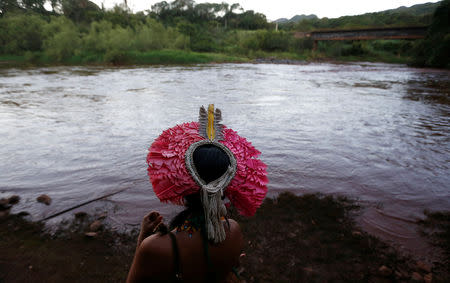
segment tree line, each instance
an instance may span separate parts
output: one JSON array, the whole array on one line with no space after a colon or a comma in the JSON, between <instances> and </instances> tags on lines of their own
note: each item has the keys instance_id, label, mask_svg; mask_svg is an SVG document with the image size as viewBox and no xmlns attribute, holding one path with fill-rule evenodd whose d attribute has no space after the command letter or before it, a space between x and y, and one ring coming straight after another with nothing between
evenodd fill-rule
<instances>
[{"instance_id":1,"label":"tree line","mask_svg":"<svg viewBox=\"0 0 450 283\"><path fill-rule=\"evenodd\" d=\"M232 5L205 3L197 4L191 0L176 0L169 3L165 1L157 3L145 12L132 13L126 5L118 5L111 9L105 9L88 0L50 0L51 12L45 9L46 0L2 0L0 7L0 54L24 55L28 57L43 56L52 61L63 62L74 56L83 57L87 61L94 60L110 61L131 51L142 52L165 49L188 50L203 52L228 52L245 55L251 50L258 49L272 50L272 46L267 47L267 33L272 25L263 14L250 10L246 11L237 3Z\"/></svg>"},{"instance_id":2,"label":"tree line","mask_svg":"<svg viewBox=\"0 0 450 283\"><path fill-rule=\"evenodd\" d=\"M399 13L375 13L335 19L312 19L281 25L276 31L276 25L267 21L265 15L251 10L244 10L239 3L230 4L224 3L196 3L192 0L175 0L171 2L162 1L153 5L147 11L134 13L125 4L117 5L111 9L105 9L88 0L0 0L0 54L25 56L29 61L67 62L71 60L82 62L111 62L126 61L127 56L159 50L172 50L221 53L248 57L269 56L274 53L287 53L305 57L319 56L312 51L312 42L308 39L297 39L292 36L291 31L308 31L314 29L322 29L376 26L388 26L415 23L433 23L431 31L440 35L417 43L401 41L351 42L323 43L318 47L323 56L361 56L373 54L387 54L415 56L417 64L432 65L443 61L439 59L423 59L433 53L426 46L439 39L448 42L447 31L443 31L442 27L444 20L432 20L445 14L449 0L442 1L433 18L431 12ZM433 54L437 58L442 55Z\"/></svg>"}]
</instances>

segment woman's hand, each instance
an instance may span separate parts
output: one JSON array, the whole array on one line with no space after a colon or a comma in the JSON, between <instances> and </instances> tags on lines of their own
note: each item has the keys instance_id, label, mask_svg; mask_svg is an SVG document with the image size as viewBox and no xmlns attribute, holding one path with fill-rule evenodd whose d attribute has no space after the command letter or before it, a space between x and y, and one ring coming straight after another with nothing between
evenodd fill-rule
<instances>
[{"instance_id":1,"label":"woman's hand","mask_svg":"<svg viewBox=\"0 0 450 283\"><path fill-rule=\"evenodd\" d=\"M143 240L157 231L159 226L165 224L162 224L162 220L163 218L158 212L152 211L144 217L142 222L141 224L141 228L140 233L138 239L137 247L139 247Z\"/></svg>"}]
</instances>

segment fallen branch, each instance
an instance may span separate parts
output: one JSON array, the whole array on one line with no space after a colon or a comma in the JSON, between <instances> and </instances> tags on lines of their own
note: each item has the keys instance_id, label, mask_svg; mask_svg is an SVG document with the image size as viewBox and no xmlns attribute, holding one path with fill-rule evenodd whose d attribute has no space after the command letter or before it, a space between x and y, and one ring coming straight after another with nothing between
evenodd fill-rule
<instances>
[{"instance_id":1,"label":"fallen branch","mask_svg":"<svg viewBox=\"0 0 450 283\"><path fill-rule=\"evenodd\" d=\"M88 201L82 203L64 210L51 215L44 218L39 221L45 221L55 217L73 210L80 207L99 200L103 199L122 192L131 188L132 187L126 187L128 188L124 188L112 193L107 194Z\"/></svg>"}]
</instances>

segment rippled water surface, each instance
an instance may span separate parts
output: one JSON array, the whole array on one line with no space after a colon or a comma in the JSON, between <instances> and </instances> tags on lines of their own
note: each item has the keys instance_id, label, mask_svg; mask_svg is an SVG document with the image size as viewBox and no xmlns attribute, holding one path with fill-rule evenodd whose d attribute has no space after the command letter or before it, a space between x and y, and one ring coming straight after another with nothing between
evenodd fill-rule
<instances>
[{"instance_id":1,"label":"rippled water surface","mask_svg":"<svg viewBox=\"0 0 450 283\"><path fill-rule=\"evenodd\" d=\"M177 123L196 120L199 106L214 103L222 110L225 124L249 139L263 153L261 157L268 165L270 196L287 189L298 193L317 192L345 194L360 199L368 207L360 222L369 229L408 240L416 236L407 223L422 215L423 209L450 209L450 94L449 71L413 69L398 65L362 64L311 64L305 65L237 64L206 65L187 67L135 67L126 68L64 67L0 70L0 197L18 193L23 199L15 211L28 210L36 220L82 202L123 188L127 190L105 200L93 203L81 209L93 211L107 210L113 225L122 226L137 224L145 212L151 209L160 209L167 215L173 214L174 207L158 203L153 193L147 177L145 160L148 147L161 131ZM43 193L50 195L54 201L49 207L38 203L34 198Z\"/></svg>"}]
</instances>

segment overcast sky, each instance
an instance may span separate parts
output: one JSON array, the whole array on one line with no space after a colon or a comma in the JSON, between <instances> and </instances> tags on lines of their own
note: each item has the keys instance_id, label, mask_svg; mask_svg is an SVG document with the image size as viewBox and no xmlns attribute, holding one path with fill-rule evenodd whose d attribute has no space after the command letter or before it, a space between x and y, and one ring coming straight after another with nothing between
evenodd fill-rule
<instances>
[{"instance_id":1,"label":"overcast sky","mask_svg":"<svg viewBox=\"0 0 450 283\"><path fill-rule=\"evenodd\" d=\"M246 10L253 10L265 14L268 20L272 21L281 18L290 18L298 14L316 14L319 18L323 17L334 18L346 15L355 15L370 12L375 12L404 6L408 7L417 4L432 2L439 2L436 0L425 1L421 0L279 0L273 1L255 0L213 1L215 0L205 1L198 0L194 3L204 3L202 2L217 3L226 2L230 4L234 3L238 3ZM128 6L135 12L150 9L153 4L162 1L146 0L128 0ZM102 2L106 8L110 8L119 3L123 3L123 0L92 0L101 7ZM170 3L174 0L165 0Z\"/></svg>"}]
</instances>

